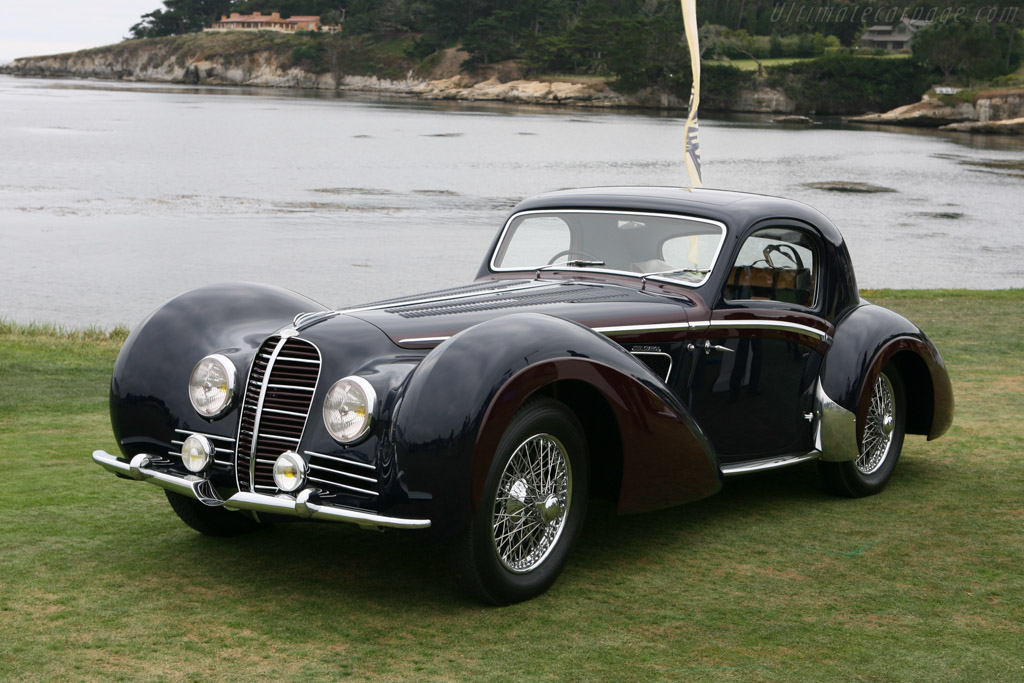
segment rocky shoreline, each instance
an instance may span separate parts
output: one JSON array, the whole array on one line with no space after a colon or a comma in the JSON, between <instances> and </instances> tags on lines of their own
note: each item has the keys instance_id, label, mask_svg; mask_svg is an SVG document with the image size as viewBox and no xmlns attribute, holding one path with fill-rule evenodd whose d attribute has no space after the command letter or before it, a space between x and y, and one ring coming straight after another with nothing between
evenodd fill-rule
<instances>
[{"instance_id":1,"label":"rocky shoreline","mask_svg":"<svg viewBox=\"0 0 1024 683\"><path fill-rule=\"evenodd\" d=\"M638 108L686 111L688 100L655 88L627 94L614 91L604 81L592 79L532 80L522 78L515 69L491 68L470 74L460 71L466 54L453 49L445 50L432 70L426 73L410 72L403 78L351 75L309 72L291 63L287 56L267 50L213 55L208 47L154 41L135 41L59 55L22 58L0 68L0 73L39 78L85 78L142 82L314 89L409 96L429 100L616 108ZM927 93L921 101L886 112L846 118L855 123L928 127L960 132L1013 135L1024 134L1024 89L974 92L972 99ZM772 120L785 125L808 125L812 120L798 115L796 104L783 90L767 87L762 80L757 86L739 90L720 111L782 115Z\"/></svg>"},{"instance_id":2,"label":"rocky shoreline","mask_svg":"<svg viewBox=\"0 0 1024 683\"><path fill-rule=\"evenodd\" d=\"M411 96L424 99L588 107L620 107L686 111L688 99L654 88L628 94L615 91L604 82L593 78L545 80L523 79L515 68L491 67L467 74L460 69L467 54L453 49L444 50L431 70L424 72L410 72L398 78L346 74L312 73L290 63L286 53L264 50L217 53L213 39L201 35L192 42L163 40L133 41L66 54L21 58L0 68L0 73L28 77L51 78L87 78L135 82L176 83L331 90ZM727 111L780 114L793 114L797 106L784 92L763 85L737 92L729 104Z\"/></svg>"},{"instance_id":3,"label":"rocky shoreline","mask_svg":"<svg viewBox=\"0 0 1024 683\"><path fill-rule=\"evenodd\" d=\"M939 95L933 91L926 93L920 102L896 108L888 112L869 114L846 118L848 122L935 128L946 131L1006 135L1024 135L1024 89L982 91L971 93L970 99L960 99L953 94Z\"/></svg>"}]
</instances>

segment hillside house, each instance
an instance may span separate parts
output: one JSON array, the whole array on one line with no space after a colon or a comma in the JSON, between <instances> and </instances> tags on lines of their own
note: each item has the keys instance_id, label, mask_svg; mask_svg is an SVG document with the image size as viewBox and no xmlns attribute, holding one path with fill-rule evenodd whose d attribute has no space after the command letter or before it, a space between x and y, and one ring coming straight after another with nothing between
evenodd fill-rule
<instances>
[{"instance_id":1,"label":"hillside house","mask_svg":"<svg viewBox=\"0 0 1024 683\"><path fill-rule=\"evenodd\" d=\"M219 32L241 30L245 31L266 30L293 33L300 30L310 31L331 30L327 27L321 25L320 16L293 16L282 19L279 12L274 12L268 15L264 15L257 11L250 15L244 15L234 12L227 16L223 16L209 28L203 30Z\"/></svg>"},{"instance_id":2,"label":"hillside house","mask_svg":"<svg viewBox=\"0 0 1024 683\"><path fill-rule=\"evenodd\" d=\"M894 25L877 25L869 27L861 38L860 47L864 49L881 49L891 52L909 52L914 33L931 23L930 21L904 18Z\"/></svg>"}]
</instances>

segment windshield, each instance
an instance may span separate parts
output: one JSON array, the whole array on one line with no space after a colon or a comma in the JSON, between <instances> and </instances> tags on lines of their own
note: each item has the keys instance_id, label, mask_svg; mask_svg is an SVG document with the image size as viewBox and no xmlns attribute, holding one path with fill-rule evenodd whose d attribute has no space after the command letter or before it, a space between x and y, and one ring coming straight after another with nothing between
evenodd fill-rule
<instances>
[{"instance_id":1,"label":"windshield","mask_svg":"<svg viewBox=\"0 0 1024 683\"><path fill-rule=\"evenodd\" d=\"M546 268L579 268L658 277L677 281L691 286L702 284L713 266L722 244L726 229L721 224L707 220L660 214L598 211L567 211L526 212L513 216L507 225L491 261L491 268L496 271L535 270Z\"/></svg>"}]
</instances>

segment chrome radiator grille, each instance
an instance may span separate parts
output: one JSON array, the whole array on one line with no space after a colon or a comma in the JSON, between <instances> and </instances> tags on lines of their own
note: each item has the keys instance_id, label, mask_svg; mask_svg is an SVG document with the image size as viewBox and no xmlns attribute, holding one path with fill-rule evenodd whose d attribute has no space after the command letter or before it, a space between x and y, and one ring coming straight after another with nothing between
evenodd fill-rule
<instances>
[{"instance_id":1,"label":"chrome radiator grille","mask_svg":"<svg viewBox=\"0 0 1024 683\"><path fill-rule=\"evenodd\" d=\"M308 342L295 338L271 337L262 345L251 367L240 419L236 456L236 474L239 491L277 492L273 478L273 464L280 454L288 450L297 451L306 422L319 375L321 361L318 349Z\"/></svg>"}]
</instances>

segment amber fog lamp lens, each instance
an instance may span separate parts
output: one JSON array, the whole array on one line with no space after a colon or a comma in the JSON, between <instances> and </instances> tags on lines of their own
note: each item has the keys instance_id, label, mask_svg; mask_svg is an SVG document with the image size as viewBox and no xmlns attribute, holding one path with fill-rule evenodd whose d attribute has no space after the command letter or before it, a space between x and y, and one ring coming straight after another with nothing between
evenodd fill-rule
<instances>
[{"instance_id":1,"label":"amber fog lamp lens","mask_svg":"<svg viewBox=\"0 0 1024 683\"><path fill-rule=\"evenodd\" d=\"M213 460L214 448L210 442L206 437L199 435L190 435L184 442L181 450L183 463L188 470L194 473L199 473L207 469Z\"/></svg>"},{"instance_id":2,"label":"amber fog lamp lens","mask_svg":"<svg viewBox=\"0 0 1024 683\"><path fill-rule=\"evenodd\" d=\"M273 475L275 483L280 490L286 492L293 492L302 486L305 482L307 467L305 461L296 453L289 451L280 455L275 462L273 469Z\"/></svg>"},{"instance_id":3,"label":"amber fog lamp lens","mask_svg":"<svg viewBox=\"0 0 1024 683\"><path fill-rule=\"evenodd\" d=\"M323 406L323 416L326 427L331 435L338 441L346 444L355 442L364 437L369 431L372 423L376 402L375 392L370 383L360 377L352 376L341 379L332 386L328 393Z\"/></svg>"},{"instance_id":4,"label":"amber fog lamp lens","mask_svg":"<svg viewBox=\"0 0 1024 683\"><path fill-rule=\"evenodd\" d=\"M202 359L193 369L189 382L189 397L192 405L197 412L204 417L211 418L223 414L230 405L234 395L236 371L230 360L220 354L213 354Z\"/></svg>"}]
</instances>

